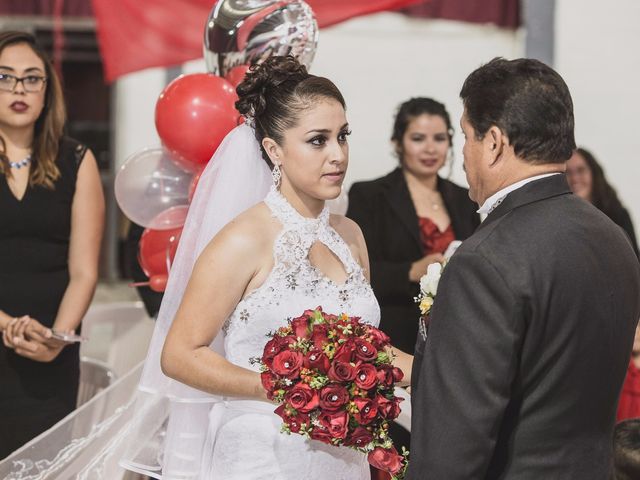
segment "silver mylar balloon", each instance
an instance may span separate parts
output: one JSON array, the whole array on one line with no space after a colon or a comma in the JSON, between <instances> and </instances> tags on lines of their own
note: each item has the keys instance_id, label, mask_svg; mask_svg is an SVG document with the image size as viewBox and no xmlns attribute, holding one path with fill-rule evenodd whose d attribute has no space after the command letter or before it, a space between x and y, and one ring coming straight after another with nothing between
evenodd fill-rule
<instances>
[{"instance_id":1,"label":"silver mylar balloon","mask_svg":"<svg viewBox=\"0 0 640 480\"><path fill-rule=\"evenodd\" d=\"M292 55L309 68L314 56L318 38L318 26L311 9L303 0L219 0L210 14L204 31L204 57L208 71L224 77L229 70L238 65L247 65L260 62L272 55Z\"/></svg>"}]
</instances>

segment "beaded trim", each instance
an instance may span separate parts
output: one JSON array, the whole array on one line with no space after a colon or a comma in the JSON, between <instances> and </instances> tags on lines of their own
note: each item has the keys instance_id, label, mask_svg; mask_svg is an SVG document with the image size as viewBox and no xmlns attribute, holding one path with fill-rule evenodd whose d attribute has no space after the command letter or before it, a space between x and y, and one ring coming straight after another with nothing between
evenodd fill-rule
<instances>
[{"instance_id":1,"label":"beaded trim","mask_svg":"<svg viewBox=\"0 0 640 480\"><path fill-rule=\"evenodd\" d=\"M14 168L19 169L28 165L31 163L31 155L28 155L27 157L20 161L16 162L9 162L11 168Z\"/></svg>"}]
</instances>

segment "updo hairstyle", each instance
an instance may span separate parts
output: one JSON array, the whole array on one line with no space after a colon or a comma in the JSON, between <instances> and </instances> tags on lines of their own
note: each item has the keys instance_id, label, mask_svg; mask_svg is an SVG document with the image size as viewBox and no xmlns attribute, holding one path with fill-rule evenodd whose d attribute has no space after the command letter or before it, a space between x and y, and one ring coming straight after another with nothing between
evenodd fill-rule
<instances>
[{"instance_id":1,"label":"updo hairstyle","mask_svg":"<svg viewBox=\"0 0 640 480\"><path fill-rule=\"evenodd\" d=\"M336 86L327 78L315 76L308 73L306 67L291 56L271 56L260 64L252 65L241 83L237 87L238 100L235 105L239 112L253 123L257 140L261 144L262 156L272 169L273 165L261 143L264 137L269 137L281 145L286 130L296 126L303 112L320 100L333 99L340 103L345 108L344 98Z\"/></svg>"}]
</instances>

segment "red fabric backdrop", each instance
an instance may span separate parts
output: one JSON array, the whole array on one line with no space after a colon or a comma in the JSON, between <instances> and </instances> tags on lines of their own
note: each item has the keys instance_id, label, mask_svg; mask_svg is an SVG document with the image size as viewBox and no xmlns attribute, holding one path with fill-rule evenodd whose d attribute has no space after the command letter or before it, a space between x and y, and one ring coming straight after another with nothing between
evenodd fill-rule
<instances>
[{"instance_id":1,"label":"red fabric backdrop","mask_svg":"<svg viewBox=\"0 0 640 480\"><path fill-rule=\"evenodd\" d=\"M517 28L520 23L520 0L430 0L407 8L403 11L411 16L431 18L436 18L465 21L477 23L489 23L508 28Z\"/></svg>"},{"instance_id":2,"label":"red fabric backdrop","mask_svg":"<svg viewBox=\"0 0 640 480\"><path fill-rule=\"evenodd\" d=\"M107 80L111 81L124 74L150 67L177 65L189 60L201 57L204 24L214 4L213 0L0 0L0 15L37 15L50 16L60 12L62 16L95 16ZM520 22L519 0L306 0L314 11L320 27L327 27L354 17L380 11L401 9L407 15L419 17L448 19L481 23L489 23L508 28L516 28Z\"/></svg>"},{"instance_id":3,"label":"red fabric backdrop","mask_svg":"<svg viewBox=\"0 0 640 480\"><path fill-rule=\"evenodd\" d=\"M107 80L111 81L121 75L148 67L175 65L201 56L204 26L213 4L212 0L155 0L151 2L141 2L137 0L92 0L94 9ZM314 11L320 28L338 23L353 17L379 11L401 8L415 3L419 0L306 0Z\"/></svg>"}]
</instances>

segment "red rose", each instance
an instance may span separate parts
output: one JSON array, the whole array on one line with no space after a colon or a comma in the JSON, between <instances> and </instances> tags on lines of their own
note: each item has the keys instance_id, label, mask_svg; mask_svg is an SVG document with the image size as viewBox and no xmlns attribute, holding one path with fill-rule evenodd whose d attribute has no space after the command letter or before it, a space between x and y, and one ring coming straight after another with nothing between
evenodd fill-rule
<instances>
[{"instance_id":1,"label":"red rose","mask_svg":"<svg viewBox=\"0 0 640 480\"><path fill-rule=\"evenodd\" d=\"M273 372L280 376L292 379L297 377L302 366L304 356L299 352L290 350L286 350L277 354L273 359L271 368Z\"/></svg>"},{"instance_id":2,"label":"red rose","mask_svg":"<svg viewBox=\"0 0 640 480\"><path fill-rule=\"evenodd\" d=\"M377 357L378 353L377 349L370 343L366 341L356 337L355 342L356 349L355 350L356 357L364 361L372 361Z\"/></svg>"},{"instance_id":3,"label":"red rose","mask_svg":"<svg viewBox=\"0 0 640 480\"><path fill-rule=\"evenodd\" d=\"M306 413L317 407L319 403L319 398L316 390L313 389L308 385L304 383L296 383L285 395L285 400L290 404L292 408L301 412Z\"/></svg>"},{"instance_id":4,"label":"red rose","mask_svg":"<svg viewBox=\"0 0 640 480\"><path fill-rule=\"evenodd\" d=\"M320 407L323 411L330 412L336 412L349 401L349 392L344 386L340 385L330 384L321 389L319 396L320 402Z\"/></svg>"},{"instance_id":5,"label":"red rose","mask_svg":"<svg viewBox=\"0 0 640 480\"><path fill-rule=\"evenodd\" d=\"M372 364L366 363L362 363L356 367L356 371L355 382L358 387L365 390L369 390L377 385L377 369Z\"/></svg>"},{"instance_id":6,"label":"red rose","mask_svg":"<svg viewBox=\"0 0 640 480\"><path fill-rule=\"evenodd\" d=\"M329 379L338 382L345 382L354 380L356 374L356 370L354 366L349 363L341 361L337 361L334 359L329 370L328 375Z\"/></svg>"},{"instance_id":7,"label":"red rose","mask_svg":"<svg viewBox=\"0 0 640 480\"><path fill-rule=\"evenodd\" d=\"M313 430L311 431L310 436L312 439L320 441L324 443L331 444L331 439L333 438L329 430L323 426L314 426Z\"/></svg>"},{"instance_id":8,"label":"red rose","mask_svg":"<svg viewBox=\"0 0 640 480\"><path fill-rule=\"evenodd\" d=\"M305 339L309 338L309 321L308 317L303 315L292 320L291 324L293 331L293 335L298 338L302 338Z\"/></svg>"},{"instance_id":9,"label":"red rose","mask_svg":"<svg viewBox=\"0 0 640 480\"><path fill-rule=\"evenodd\" d=\"M348 420L349 416L346 411L342 411L333 413L325 412L320 414L318 418L321 425L328 430L332 438L344 439L346 437L348 430Z\"/></svg>"},{"instance_id":10,"label":"red rose","mask_svg":"<svg viewBox=\"0 0 640 480\"><path fill-rule=\"evenodd\" d=\"M312 347L307 354L304 359L304 367L310 369L316 369L322 374L327 374L330 368L331 364L327 356L323 352L319 350L314 347Z\"/></svg>"},{"instance_id":11,"label":"red rose","mask_svg":"<svg viewBox=\"0 0 640 480\"><path fill-rule=\"evenodd\" d=\"M374 327L369 327L368 333L371 337L371 341L377 349L381 349L390 344L390 340L389 336L379 329Z\"/></svg>"},{"instance_id":12,"label":"red rose","mask_svg":"<svg viewBox=\"0 0 640 480\"><path fill-rule=\"evenodd\" d=\"M372 433L362 426L358 426L347 438L345 441L345 445L348 446L363 447L367 445L372 441L373 437Z\"/></svg>"},{"instance_id":13,"label":"red rose","mask_svg":"<svg viewBox=\"0 0 640 480\"><path fill-rule=\"evenodd\" d=\"M395 383L400 382L404 377L404 373L400 368L394 367L392 369L392 373L393 379Z\"/></svg>"},{"instance_id":14,"label":"red rose","mask_svg":"<svg viewBox=\"0 0 640 480\"><path fill-rule=\"evenodd\" d=\"M376 398L379 414L384 418L389 420L393 420L399 416L401 410L398 404L405 399L394 397L394 399L390 400L383 396L379 395Z\"/></svg>"},{"instance_id":15,"label":"red rose","mask_svg":"<svg viewBox=\"0 0 640 480\"><path fill-rule=\"evenodd\" d=\"M297 413L296 415L292 415L288 414L285 408L284 404L278 407L275 411L276 414L280 416L287 425L292 433L299 433L304 423L308 427L310 424L310 419L308 415L303 413Z\"/></svg>"},{"instance_id":16,"label":"red rose","mask_svg":"<svg viewBox=\"0 0 640 480\"><path fill-rule=\"evenodd\" d=\"M311 336L311 340L316 348L321 349L329 342L328 337L328 328L326 324L318 324L313 326Z\"/></svg>"},{"instance_id":17,"label":"red rose","mask_svg":"<svg viewBox=\"0 0 640 480\"><path fill-rule=\"evenodd\" d=\"M335 323L338 318L339 317L334 314L329 314L323 313L323 317L325 321L326 322L330 324L331 323Z\"/></svg>"},{"instance_id":18,"label":"red rose","mask_svg":"<svg viewBox=\"0 0 640 480\"><path fill-rule=\"evenodd\" d=\"M271 368L273 358L279 353L284 350L288 349L289 345L295 342L296 340L293 336L289 335L284 337L277 335L270 340L266 343L263 353L262 362L270 368Z\"/></svg>"},{"instance_id":19,"label":"red rose","mask_svg":"<svg viewBox=\"0 0 640 480\"><path fill-rule=\"evenodd\" d=\"M333 360L336 361L336 360L347 363L354 361L355 357L355 353L356 345L352 339L349 339L344 343L336 350Z\"/></svg>"},{"instance_id":20,"label":"red rose","mask_svg":"<svg viewBox=\"0 0 640 480\"><path fill-rule=\"evenodd\" d=\"M378 411L377 406L375 401L367 398L355 398L354 402L358 409L358 413L355 414L355 418L360 424L365 425L371 423L378 415Z\"/></svg>"},{"instance_id":21,"label":"red rose","mask_svg":"<svg viewBox=\"0 0 640 480\"><path fill-rule=\"evenodd\" d=\"M272 393L276 386L276 378L269 372L263 372L259 375L261 376L261 381L263 388L267 391L267 396L270 400L273 399L273 393Z\"/></svg>"},{"instance_id":22,"label":"red rose","mask_svg":"<svg viewBox=\"0 0 640 480\"><path fill-rule=\"evenodd\" d=\"M371 465L380 470L386 471L394 475L400 472L403 467L404 457L398 454L395 448L385 449L381 447L377 447L368 454L368 461Z\"/></svg>"},{"instance_id":23,"label":"red rose","mask_svg":"<svg viewBox=\"0 0 640 480\"><path fill-rule=\"evenodd\" d=\"M393 367L386 365L382 365L377 372L377 376L379 383L386 387L390 387L393 385L394 381L393 371Z\"/></svg>"}]
</instances>

